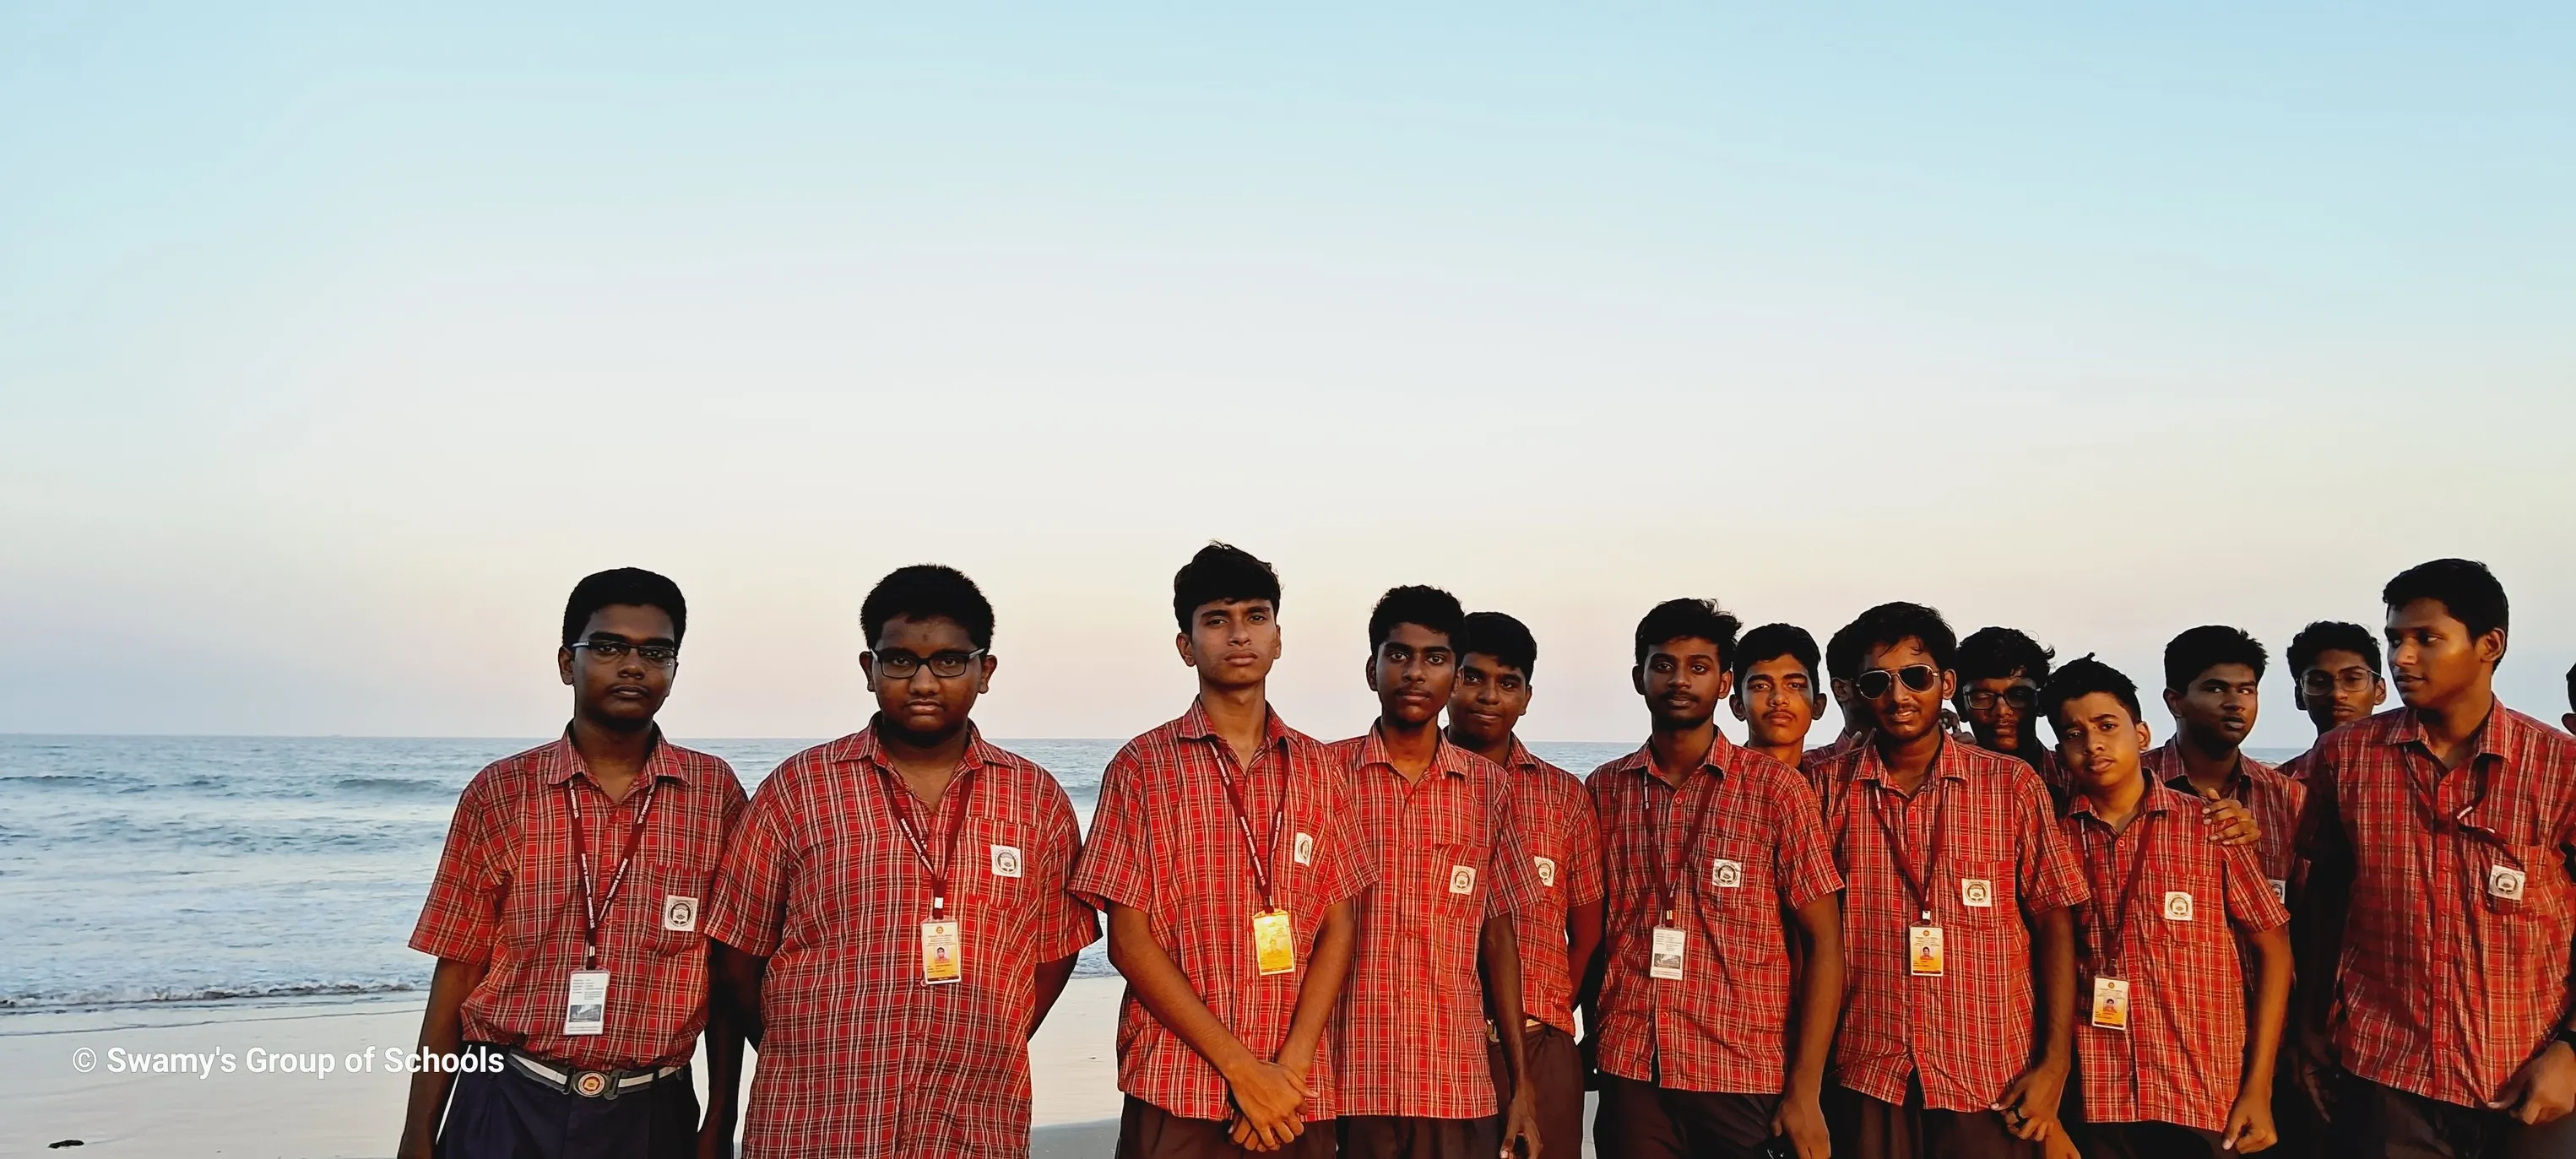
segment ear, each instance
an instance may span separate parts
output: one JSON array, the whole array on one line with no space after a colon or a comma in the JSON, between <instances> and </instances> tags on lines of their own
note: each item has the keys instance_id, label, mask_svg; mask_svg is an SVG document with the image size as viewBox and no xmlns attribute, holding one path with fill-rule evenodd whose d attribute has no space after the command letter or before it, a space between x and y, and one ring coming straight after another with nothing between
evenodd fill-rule
<instances>
[{"instance_id":1,"label":"ear","mask_svg":"<svg viewBox=\"0 0 2576 1159\"><path fill-rule=\"evenodd\" d=\"M2301 684L2294 682L2291 687L2294 709L2305 711L2307 707L2305 696Z\"/></svg>"},{"instance_id":2,"label":"ear","mask_svg":"<svg viewBox=\"0 0 2576 1159\"><path fill-rule=\"evenodd\" d=\"M991 678L998 666L998 658L988 652L981 660L976 690L979 695L989 692Z\"/></svg>"},{"instance_id":3,"label":"ear","mask_svg":"<svg viewBox=\"0 0 2576 1159\"><path fill-rule=\"evenodd\" d=\"M1640 696L1644 695L1643 666L1640 664L1632 666L1631 675L1632 689Z\"/></svg>"},{"instance_id":4,"label":"ear","mask_svg":"<svg viewBox=\"0 0 2576 1159\"><path fill-rule=\"evenodd\" d=\"M2507 649L2507 629L2499 627L2479 637L2473 644L2477 655L2481 661L2492 665L2500 662L2505 656Z\"/></svg>"},{"instance_id":5,"label":"ear","mask_svg":"<svg viewBox=\"0 0 2576 1159\"><path fill-rule=\"evenodd\" d=\"M1375 655L1373 651L1364 661L1364 678L1368 689L1374 693L1379 691L1379 685L1378 676L1375 670Z\"/></svg>"},{"instance_id":6,"label":"ear","mask_svg":"<svg viewBox=\"0 0 2576 1159\"><path fill-rule=\"evenodd\" d=\"M2388 693L2385 679L2375 674L2372 680L2374 692L2372 703L2374 708L2385 703Z\"/></svg>"},{"instance_id":7,"label":"ear","mask_svg":"<svg viewBox=\"0 0 2576 1159\"><path fill-rule=\"evenodd\" d=\"M2143 752L2151 748L2151 733L2149 727L2141 721L2133 723L2139 748Z\"/></svg>"},{"instance_id":8,"label":"ear","mask_svg":"<svg viewBox=\"0 0 2576 1159\"><path fill-rule=\"evenodd\" d=\"M874 666L874 658L872 652L864 651L859 655L859 662L862 669L864 688L871 693L878 691Z\"/></svg>"},{"instance_id":9,"label":"ear","mask_svg":"<svg viewBox=\"0 0 2576 1159\"><path fill-rule=\"evenodd\" d=\"M1730 708L1736 718L1740 721L1749 720L1749 711L1745 700L1740 690L1729 694L1728 701Z\"/></svg>"},{"instance_id":10,"label":"ear","mask_svg":"<svg viewBox=\"0 0 2576 1159\"><path fill-rule=\"evenodd\" d=\"M2184 694L2171 689L2167 689L2162 692L2163 703L2170 713L2178 720L2182 717L2182 707L2186 699Z\"/></svg>"},{"instance_id":11,"label":"ear","mask_svg":"<svg viewBox=\"0 0 2576 1159\"><path fill-rule=\"evenodd\" d=\"M575 683L572 668L574 653L569 647L558 647L558 667L559 677L563 685L571 686Z\"/></svg>"},{"instance_id":12,"label":"ear","mask_svg":"<svg viewBox=\"0 0 2576 1159\"><path fill-rule=\"evenodd\" d=\"M1946 702L1956 699L1958 688L1958 678L1955 671L1945 669L1941 671L1940 695L1942 700Z\"/></svg>"},{"instance_id":13,"label":"ear","mask_svg":"<svg viewBox=\"0 0 2576 1159\"><path fill-rule=\"evenodd\" d=\"M1732 698L1734 679L1732 672L1720 672L1717 677L1718 682L1716 691L1719 696Z\"/></svg>"},{"instance_id":14,"label":"ear","mask_svg":"<svg viewBox=\"0 0 2576 1159\"><path fill-rule=\"evenodd\" d=\"M1196 661L1189 633L1185 631L1176 632L1175 642L1176 652L1184 665L1190 667L1196 667Z\"/></svg>"}]
</instances>

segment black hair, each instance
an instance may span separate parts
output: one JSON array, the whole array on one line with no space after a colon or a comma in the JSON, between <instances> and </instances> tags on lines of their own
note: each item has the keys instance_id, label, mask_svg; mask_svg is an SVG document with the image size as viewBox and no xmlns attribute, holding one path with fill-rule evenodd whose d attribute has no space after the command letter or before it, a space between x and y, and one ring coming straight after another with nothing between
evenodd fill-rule
<instances>
[{"instance_id":1,"label":"black hair","mask_svg":"<svg viewBox=\"0 0 2576 1159\"><path fill-rule=\"evenodd\" d=\"M1861 621L1856 620L1835 631L1827 642L1824 651L1824 660L1829 679L1845 681L1856 679L1864 646L1857 636Z\"/></svg>"},{"instance_id":2,"label":"black hair","mask_svg":"<svg viewBox=\"0 0 2576 1159\"><path fill-rule=\"evenodd\" d=\"M1656 605L1640 621L1635 632L1634 645L1636 663L1642 665L1654 647L1676 639L1697 638L1709 640L1717 645L1719 665L1722 669L1729 666L1735 653L1740 622L1736 617L1723 611L1715 601L1695 598L1676 598Z\"/></svg>"},{"instance_id":3,"label":"black hair","mask_svg":"<svg viewBox=\"0 0 2576 1159\"><path fill-rule=\"evenodd\" d=\"M1418 585L1405 585L1389 589L1374 606L1367 625L1370 651L1374 653L1387 639L1396 625L1410 623L1447 636L1453 651L1457 651L1467 614L1455 596L1441 589Z\"/></svg>"},{"instance_id":4,"label":"black hair","mask_svg":"<svg viewBox=\"0 0 2576 1159\"><path fill-rule=\"evenodd\" d=\"M664 612L672 623L672 640L677 644L684 636L687 618L686 602L678 586L664 575L628 566L590 574L577 583L567 602L562 623L562 646L569 648L580 641L591 617L604 607L624 605L656 607Z\"/></svg>"},{"instance_id":5,"label":"black hair","mask_svg":"<svg viewBox=\"0 0 2576 1159\"><path fill-rule=\"evenodd\" d=\"M1516 668L1526 677L1533 675L1537 648L1534 637L1525 624L1510 615L1498 612L1482 611L1468 614L1463 619L1461 631L1453 637L1455 651L1462 657L1470 653L1482 653L1493 657L1502 664Z\"/></svg>"},{"instance_id":6,"label":"black hair","mask_svg":"<svg viewBox=\"0 0 2576 1159\"><path fill-rule=\"evenodd\" d=\"M1271 565L1230 544L1214 541L1199 550L1174 576L1174 611L1180 631L1189 632L1196 609L1211 603L1267 600L1275 613L1281 605L1280 580Z\"/></svg>"},{"instance_id":7,"label":"black hair","mask_svg":"<svg viewBox=\"0 0 2576 1159\"><path fill-rule=\"evenodd\" d=\"M1735 650L1729 669L1740 687L1748 670L1756 664L1787 655L1804 665L1811 683L1817 679L1820 659L1818 648L1811 634L1801 627L1785 623L1771 623L1754 628L1744 633Z\"/></svg>"},{"instance_id":8,"label":"black hair","mask_svg":"<svg viewBox=\"0 0 2576 1159\"><path fill-rule=\"evenodd\" d=\"M2506 594L2490 570L2481 562L2453 558L2430 561L2408 569L2391 579L2382 590L2383 604L2393 612L2418 599L2432 599L2441 602L2451 617L2463 623L2472 639L2509 626L2509 608Z\"/></svg>"},{"instance_id":9,"label":"black hair","mask_svg":"<svg viewBox=\"0 0 2576 1159\"><path fill-rule=\"evenodd\" d=\"M870 649L876 646L889 622L900 617L917 621L938 617L957 622L977 649L990 648L995 619L991 603L972 580L954 568L933 564L917 564L896 569L880 580L863 601L861 612L862 627Z\"/></svg>"},{"instance_id":10,"label":"black hair","mask_svg":"<svg viewBox=\"0 0 2576 1159\"><path fill-rule=\"evenodd\" d=\"M2318 621L2309 623L2295 635L2288 646L2286 659L2289 670L2294 679L2303 675L2324 651L2337 650L2349 651L2361 655L2374 675L2384 675L2382 655L2377 638L2368 628L2348 622Z\"/></svg>"},{"instance_id":11,"label":"black hair","mask_svg":"<svg viewBox=\"0 0 2576 1159\"><path fill-rule=\"evenodd\" d=\"M2036 705L2049 719L2062 741L2067 731L2060 723L2064 706L2074 700L2097 693L2111 694L2130 714L2134 723L2143 719L2135 683L2114 668L2088 654L2061 666L2045 683L2038 694Z\"/></svg>"},{"instance_id":12,"label":"black hair","mask_svg":"<svg viewBox=\"0 0 2576 1159\"><path fill-rule=\"evenodd\" d=\"M1891 646L1910 638L1919 641L1939 670L1955 670L1958 645L1952 629L1934 608L1910 602L1890 602L1868 609L1846 629L1853 634L1852 668L1855 679L1860 665L1871 648Z\"/></svg>"},{"instance_id":13,"label":"black hair","mask_svg":"<svg viewBox=\"0 0 2576 1159\"><path fill-rule=\"evenodd\" d=\"M2166 690L2182 693L2200 675L2213 667L2224 664L2242 664L2248 666L2259 680L2266 670L2268 655L2262 644L2241 629L2219 625L2205 625L2187 630L2173 638L2164 650L2163 661Z\"/></svg>"},{"instance_id":14,"label":"black hair","mask_svg":"<svg viewBox=\"0 0 2576 1159\"><path fill-rule=\"evenodd\" d=\"M1961 681L2009 677L2018 673L2043 684L2050 676L2054 652L2018 629L1990 625L1973 633L1960 642L1957 653L1957 670Z\"/></svg>"},{"instance_id":15,"label":"black hair","mask_svg":"<svg viewBox=\"0 0 2576 1159\"><path fill-rule=\"evenodd\" d=\"M2571 665L2567 675L2567 685L2570 710L2576 713L2576 665Z\"/></svg>"}]
</instances>

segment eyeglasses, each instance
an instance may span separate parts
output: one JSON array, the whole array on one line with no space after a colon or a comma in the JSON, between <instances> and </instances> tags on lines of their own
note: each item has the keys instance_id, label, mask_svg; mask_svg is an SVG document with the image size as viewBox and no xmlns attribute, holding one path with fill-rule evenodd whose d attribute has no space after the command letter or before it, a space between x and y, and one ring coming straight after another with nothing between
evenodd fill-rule
<instances>
[{"instance_id":1,"label":"eyeglasses","mask_svg":"<svg viewBox=\"0 0 2576 1159\"><path fill-rule=\"evenodd\" d=\"M679 650L678 645L636 645L623 640L598 639L578 642L569 647L587 650L593 660L604 663L617 663L633 653L646 662L662 668L669 668L675 666Z\"/></svg>"},{"instance_id":2,"label":"eyeglasses","mask_svg":"<svg viewBox=\"0 0 2576 1159\"><path fill-rule=\"evenodd\" d=\"M984 648L969 652L940 652L926 659L904 652L872 653L876 674L886 678L900 680L910 678L925 666L938 678L951 679L965 675L972 666L988 653Z\"/></svg>"},{"instance_id":3,"label":"eyeglasses","mask_svg":"<svg viewBox=\"0 0 2576 1159\"><path fill-rule=\"evenodd\" d=\"M1919 692L1932 688L1937 681L1938 673L1932 665L1916 664L1892 671L1885 669L1871 669L1860 673L1854 683L1856 689L1863 698L1874 700L1889 693L1897 680L1901 679L1908 690Z\"/></svg>"},{"instance_id":4,"label":"eyeglasses","mask_svg":"<svg viewBox=\"0 0 2576 1159\"><path fill-rule=\"evenodd\" d=\"M1999 702L2017 709L2028 709L2036 703L2036 689L2026 685L2016 685L2000 692L1983 689L1968 692L1966 699L1971 707L1980 712L1992 711Z\"/></svg>"},{"instance_id":5,"label":"eyeglasses","mask_svg":"<svg viewBox=\"0 0 2576 1159\"><path fill-rule=\"evenodd\" d=\"M2300 688L2310 695L2322 696L2338 690L2349 692L2367 691L2378 678L2376 674L2357 669L2338 674L2321 669L2312 669L2301 677Z\"/></svg>"}]
</instances>

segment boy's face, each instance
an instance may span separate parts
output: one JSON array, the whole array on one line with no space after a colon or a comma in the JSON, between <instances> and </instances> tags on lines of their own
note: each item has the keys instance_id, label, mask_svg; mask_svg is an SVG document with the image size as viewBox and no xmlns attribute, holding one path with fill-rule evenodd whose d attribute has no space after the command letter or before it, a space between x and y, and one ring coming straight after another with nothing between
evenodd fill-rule
<instances>
[{"instance_id":1,"label":"boy's face","mask_svg":"<svg viewBox=\"0 0 2576 1159\"><path fill-rule=\"evenodd\" d=\"M640 727L651 721L670 692L676 669L676 655L668 666L646 659L641 648L677 648L670 616L658 607L639 605L609 605L592 614L584 628L582 642L609 645L606 649L583 647L558 649L559 674L564 684L575 688L577 712L584 718L608 724ZM623 656L603 658L606 652L623 650Z\"/></svg>"},{"instance_id":2,"label":"boy's face","mask_svg":"<svg viewBox=\"0 0 2576 1159\"><path fill-rule=\"evenodd\" d=\"M1242 688L1260 685L1281 653L1281 635L1273 603L1265 599L1208 602L1193 610L1190 629L1177 637L1176 644L1183 662L1199 671L1201 681L1220 688Z\"/></svg>"},{"instance_id":3,"label":"boy's face","mask_svg":"<svg viewBox=\"0 0 2576 1159\"><path fill-rule=\"evenodd\" d=\"M2163 696L2179 727L2199 737L2218 740L2231 747L2241 745L2256 722L2260 681L2252 667L2238 662L2213 665L2200 673L2181 691L2167 689Z\"/></svg>"},{"instance_id":4,"label":"boy's face","mask_svg":"<svg viewBox=\"0 0 2576 1159\"><path fill-rule=\"evenodd\" d=\"M2077 785L2089 794L2109 790L2140 776L2141 756L2149 742L2149 731L2116 696L2106 693L2093 693L2064 702L2056 711L2053 720L2059 739L2059 753L2074 775Z\"/></svg>"},{"instance_id":5,"label":"boy's face","mask_svg":"<svg viewBox=\"0 0 2576 1159\"><path fill-rule=\"evenodd\" d=\"M1908 637L1893 644L1871 646L1864 654L1860 673L1854 682L1877 729L1900 743L1917 740L1938 728L1942 705L1956 692L1956 673L1941 669L1919 639Z\"/></svg>"},{"instance_id":6,"label":"boy's face","mask_svg":"<svg viewBox=\"0 0 2576 1159\"><path fill-rule=\"evenodd\" d=\"M1450 725L1473 748L1489 748L1509 737L1530 702L1531 689L1526 675L1520 668L1506 664L1490 654L1469 653L1460 659L1448 707Z\"/></svg>"},{"instance_id":7,"label":"boy's face","mask_svg":"<svg viewBox=\"0 0 2576 1159\"><path fill-rule=\"evenodd\" d=\"M1751 743L1758 746L1777 747L1803 744L1813 722L1822 711L1823 697L1810 670L1795 656L1784 655L1748 664L1742 683L1735 688L1729 704L1738 719L1746 722Z\"/></svg>"},{"instance_id":8,"label":"boy's face","mask_svg":"<svg viewBox=\"0 0 2576 1159\"><path fill-rule=\"evenodd\" d=\"M1421 725L1433 721L1451 700L1456 678L1455 654L1448 634L1417 625L1397 622L1372 654L1366 668L1368 686L1378 694L1383 719L1408 725Z\"/></svg>"},{"instance_id":9,"label":"boy's face","mask_svg":"<svg viewBox=\"0 0 2576 1159\"><path fill-rule=\"evenodd\" d=\"M2031 726L2038 684L2024 673L2016 671L2008 676L1979 678L1962 682L1959 704L1960 715L1968 723L1981 746L1997 752L2019 752L2024 744L2037 744Z\"/></svg>"},{"instance_id":10,"label":"boy's face","mask_svg":"<svg viewBox=\"0 0 2576 1159\"><path fill-rule=\"evenodd\" d=\"M868 687L874 693L879 714L890 727L918 736L945 736L964 725L978 696L986 690L997 661L989 655L981 655L964 627L943 615L917 620L902 616L886 622L871 651L860 656ZM911 667L910 673L898 677L885 671L890 664ZM941 675L942 668L963 668L952 675Z\"/></svg>"},{"instance_id":11,"label":"boy's face","mask_svg":"<svg viewBox=\"0 0 2576 1159\"><path fill-rule=\"evenodd\" d=\"M2472 638L2465 624L2452 616L2444 603L2426 597L2389 611L2385 630L2390 674L2404 703L2410 706L2445 705L2474 685L2480 674L2500 660L2505 650L2505 632L2500 628Z\"/></svg>"},{"instance_id":12,"label":"boy's face","mask_svg":"<svg viewBox=\"0 0 2576 1159\"><path fill-rule=\"evenodd\" d=\"M2330 649L2320 651L2305 671L2298 673L2294 691L2294 702L2321 731L2367 717L2386 699L2387 690L2384 678L2372 670L2366 657L2350 650Z\"/></svg>"},{"instance_id":13,"label":"boy's face","mask_svg":"<svg viewBox=\"0 0 2576 1159\"><path fill-rule=\"evenodd\" d=\"M1730 692L1731 678L1720 659L1716 642L1691 636L1656 644L1632 673L1632 684L1645 701L1656 728L1670 731L1694 728L1709 721Z\"/></svg>"}]
</instances>

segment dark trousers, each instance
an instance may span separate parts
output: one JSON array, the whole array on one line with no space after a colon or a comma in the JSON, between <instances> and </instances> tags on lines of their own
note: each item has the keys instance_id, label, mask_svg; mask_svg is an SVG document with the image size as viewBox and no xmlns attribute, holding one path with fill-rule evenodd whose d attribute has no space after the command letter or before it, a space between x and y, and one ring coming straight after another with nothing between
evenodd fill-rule
<instances>
[{"instance_id":1,"label":"dark trousers","mask_svg":"<svg viewBox=\"0 0 2576 1159\"><path fill-rule=\"evenodd\" d=\"M2227 1159L2232 1153L2221 1148L2222 1133L2157 1121L2116 1123L2089 1123L2070 1128L2072 1135L2085 1159Z\"/></svg>"},{"instance_id":2,"label":"dark trousers","mask_svg":"<svg viewBox=\"0 0 2576 1159\"><path fill-rule=\"evenodd\" d=\"M458 1074L439 1140L443 1159L694 1159L701 1115L690 1072L686 1067L642 1089L612 1099L584 1097L551 1087L513 1069Z\"/></svg>"},{"instance_id":3,"label":"dark trousers","mask_svg":"<svg viewBox=\"0 0 2576 1159\"><path fill-rule=\"evenodd\" d=\"M1452 1119L1419 1117L1345 1115L1339 1120L1341 1156L1363 1159L1488 1159L1499 1154L1499 1118Z\"/></svg>"},{"instance_id":4,"label":"dark trousers","mask_svg":"<svg viewBox=\"0 0 2576 1159\"><path fill-rule=\"evenodd\" d=\"M1760 1159L1780 1097L1775 1094L1745 1094L1676 1090L1604 1074L1602 1078L1601 1103L1595 1119L1595 1150L1606 1159ZM1549 1155L1577 1154L1560 1150L1551 1141Z\"/></svg>"},{"instance_id":5,"label":"dark trousers","mask_svg":"<svg viewBox=\"0 0 2576 1159\"><path fill-rule=\"evenodd\" d=\"M1909 1080L1906 1103L1900 1105L1885 1102L1828 1081L1822 1104L1837 1159L2038 1159L2042 1152L2039 1144L2018 1140L2004 1124L2001 1112L1926 1110L1918 1078Z\"/></svg>"},{"instance_id":6,"label":"dark trousers","mask_svg":"<svg viewBox=\"0 0 2576 1159\"><path fill-rule=\"evenodd\" d=\"M2338 1154L2363 1159L2576 1159L2576 1114L2536 1126L2526 1126L2504 1112L2452 1104L2354 1078L2347 1078L2337 1109Z\"/></svg>"},{"instance_id":7,"label":"dark trousers","mask_svg":"<svg viewBox=\"0 0 2576 1159\"><path fill-rule=\"evenodd\" d=\"M1551 1155L1579 1155L1586 1099L1585 1065L1571 1034L1543 1023L1525 1032L1525 1050L1541 1148ZM1497 1120L1492 1130L1499 1149L1503 1126L1501 1120L1514 1093L1501 1044L1489 1045L1489 1058L1499 1106Z\"/></svg>"},{"instance_id":8,"label":"dark trousers","mask_svg":"<svg viewBox=\"0 0 2576 1159\"><path fill-rule=\"evenodd\" d=\"M1251 1152L1233 1144L1229 1122L1181 1117L1131 1095L1125 1097L1114 1155L1118 1159L1298 1159L1331 1159L1335 1155L1337 1124L1331 1120L1307 1122L1300 1137L1279 1151Z\"/></svg>"}]
</instances>

